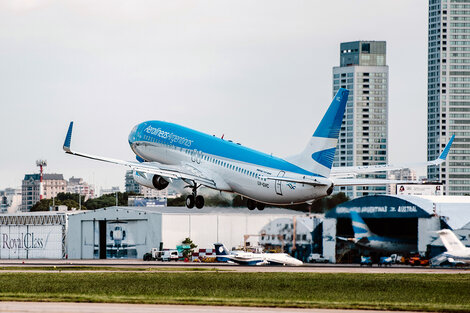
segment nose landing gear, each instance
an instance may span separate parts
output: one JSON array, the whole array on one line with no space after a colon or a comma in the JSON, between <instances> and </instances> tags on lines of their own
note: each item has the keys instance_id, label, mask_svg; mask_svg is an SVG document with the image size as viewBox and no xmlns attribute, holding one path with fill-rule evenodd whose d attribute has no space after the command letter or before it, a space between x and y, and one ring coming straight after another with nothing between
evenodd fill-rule
<instances>
[{"instance_id":1,"label":"nose landing gear","mask_svg":"<svg viewBox=\"0 0 470 313\"><path fill-rule=\"evenodd\" d=\"M186 199L186 205L188 209L192 209L195 205L197 209L202 209L204 206L205 200L204 202L204 197L200 195L197 195L197 190L200 186L201 185L197 186L197 184L192 185L194 186L185 186L188 188L192 188L192 194L188 195Z\"/></svg>"}]
</instances>

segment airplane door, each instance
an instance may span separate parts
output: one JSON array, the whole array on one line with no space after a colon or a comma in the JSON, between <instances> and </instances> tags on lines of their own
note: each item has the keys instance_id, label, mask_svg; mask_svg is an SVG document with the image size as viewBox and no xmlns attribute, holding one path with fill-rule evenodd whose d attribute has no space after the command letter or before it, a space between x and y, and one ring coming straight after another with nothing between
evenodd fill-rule
<instances>
[{"instance_id":1,"label":"airplane door","mask_svg":"<svg viewBox=\"0 0 470 313\"><path fill-rule=\"evenodd\" d=\"M276 194L281 195L282 195L282 191L281 186L282 182L280 180L276 180L275 183L275 190ZM278 175L276 176L280 177L283 177L285 175L285 171L280 171Z\"/></svg>"}]
</instances>

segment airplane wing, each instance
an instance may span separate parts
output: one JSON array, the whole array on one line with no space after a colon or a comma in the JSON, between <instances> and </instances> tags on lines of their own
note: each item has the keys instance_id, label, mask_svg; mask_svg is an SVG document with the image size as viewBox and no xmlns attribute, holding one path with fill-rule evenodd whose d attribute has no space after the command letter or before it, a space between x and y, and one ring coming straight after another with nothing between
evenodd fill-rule
<instances>
[{"instance_id":1,"label":"airplane wing","mask_svg":"<svg viewBox=\"0 0 470 313\"><path fill-rule=\"evenodd\" d=\"M148 162L142 163L131 161L127 161L104 157L73 151L71 149L71 141L73 125L71 121L68 130L63 147L63 150L68 154L74 155L91 159L124 166L128 167L133 170L157 175L171 179L180 179L193 181L202 185L213 188L216 188L216 182L205 173L205 174L190 165L178 166L165 165L157 162Z\"/></svg>"},{"instance_id":2,"label":"airplane wing","mask_svg":"<svg viewBox=\"0 0 470 313\"><path fill-rule=\"evenodd\" d=\"M424 166L435 165L439 165L445 161L449 152L455 137L455 135L453 135L437 159L430 161L426 162L397 165L386 164L382 165L363 166L351 167L340 167L332 168L331 173L331 178L337 177L338 178L354 177L358 174L369 173L384 171L388 171L406 168L411 168Z\"/></svg>"}]
</instances>

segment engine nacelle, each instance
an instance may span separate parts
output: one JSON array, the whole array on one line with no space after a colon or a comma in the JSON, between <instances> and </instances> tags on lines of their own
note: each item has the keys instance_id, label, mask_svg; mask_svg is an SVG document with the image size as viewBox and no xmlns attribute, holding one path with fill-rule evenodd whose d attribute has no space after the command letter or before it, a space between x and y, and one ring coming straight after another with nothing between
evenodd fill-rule
<instances>
[{"instance_id":1,"label":"engine nacelle","mask_svg":"<svg viewBox=\"0 0 470 313\"><path fill-rule=\"evenodd\" d=\"M168 181L161 176L139 172L133 171L133 177L135 181L139 184L149 188L157 189L158 190L162 190L168 187L169 183L169 181Z\"/></svg>"}]
</instances>

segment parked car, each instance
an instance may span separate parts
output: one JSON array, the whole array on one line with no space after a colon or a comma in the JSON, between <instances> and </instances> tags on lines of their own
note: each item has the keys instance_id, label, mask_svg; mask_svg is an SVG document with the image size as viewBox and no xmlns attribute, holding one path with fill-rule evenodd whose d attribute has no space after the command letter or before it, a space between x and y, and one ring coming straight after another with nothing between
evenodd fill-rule
<instances>
[{"instance_id":1,"label":"parked car","mask_svg":"<svg viewBox=\"0 0 470 313\"><path fill-rule=\"evenodd\" d=\"M326 258L324 258L321 254L315 253L313 253L308 256L307 261L309 263L327 263L330 261Z\"/></svg>"}]
</instances>

